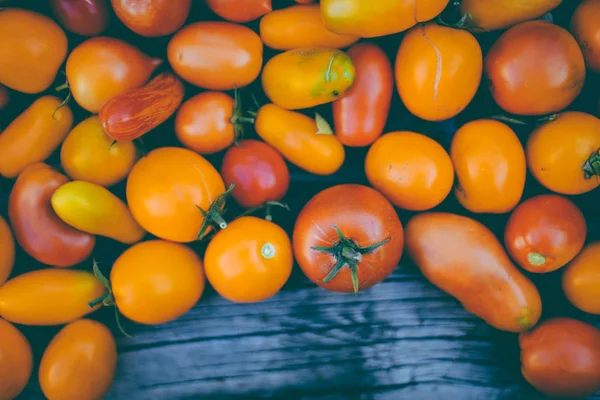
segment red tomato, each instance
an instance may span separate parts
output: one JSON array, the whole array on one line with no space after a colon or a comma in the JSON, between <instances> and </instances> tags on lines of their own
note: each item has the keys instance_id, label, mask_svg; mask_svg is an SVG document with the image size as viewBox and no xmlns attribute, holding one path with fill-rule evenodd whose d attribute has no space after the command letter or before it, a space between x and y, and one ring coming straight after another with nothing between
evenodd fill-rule
<instances>
[{"instance_id":1,"label":"red tomato","mask_svg":"<svg viewBox=\"0 0 600 400\"><path fill-rule=\"evenodd\" d=\"M178 30L185 22L189 14L191 6L191 0L111 0L113 8L117 16L129 29L142 36L153 37L163 36L171 34Z\"/></svg>"},{"instance_id":2,"label":"red tomato","mask_svg":"<svg viewBox=\"0 0 600 400\"><path fill-rule=\"evenodd\" d=\"M0 216L0 286L7 280L11 273L14 265L15 257L15 244L14 239L8 224L2 216Z\"/></svg>"},{"instance_id":3,"label":"red tomato","mask_svg":"<svg viewBox=\"0 0 600 400\"><path fill-rule=\"evenodd\" d=\"M74 33L85 36L96 36L106 29L109 21L107 0L50 0L50 4L53 13L60 23L68 30Z\"/></svg>"},{"instance_id":4,"label":"red tomato","mask_svg":"<svg viewBox=\"0 0 600 400\"><path fill-rule=\"evenodd\" d=\"M571 24L571 30L581 47L583 52L586 63L589 69L595 72L600 72L600 24L597 22L600 21L600 0L584 0L577 8L572 17Z\"/></svg>"},{"instance_id":5,"label":"red tomato","mask_svg":"<svg viewBox=\"0 0 600 400\"><path fill-rule=\"evenodd\" d=\"M272 10L272 0L206 0L206 3L213 12L219 16L229 21L241 23L248 22L268 13Z\"/></svg>"}]
</instances>

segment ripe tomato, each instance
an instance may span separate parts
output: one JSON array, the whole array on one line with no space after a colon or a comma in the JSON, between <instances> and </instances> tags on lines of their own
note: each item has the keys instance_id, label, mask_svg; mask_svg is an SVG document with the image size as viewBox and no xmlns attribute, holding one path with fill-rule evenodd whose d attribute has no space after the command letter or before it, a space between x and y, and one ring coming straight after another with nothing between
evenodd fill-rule
<instances>
[{"instance_id":1,"label":"ripe tomato","mask_svg":"<svg viewBox=\"0 0 600 400\"><path fill-rule=\"evenodd\" d=\"M473 213L506 213L513 209L519 202L522 196L525 185L527 167L524 149L514 131L506 125L495 120L481 119L464 124L455 134L452 141L450 154L456 173L456 184L453 192L461 205Z\"/></svg>"},{"instance_id":2,"label":"ripe tomato","mask_svg":"<svg viewBox=\"0 0 600 400\"><path fill-rule=\"evenodd\" d=\"M349 56L340 50L320 48L304 48L289 51L276 55L267 62L262 72L262 85L266 95L277 106L292 110L312 107L331 102L344 95L353 84L355 75L355 69Z\"/></svg>"},{"instance_id":3,"label":"ripe tomato","mask_svg":"<svg viewBox=\"0 0 600 400\"><path fill-rule=\"evenodd\" d=\"M67 38L63 30L51 19L39 13L19 8L4 8L0 14L0 72L0 83L12 89L29 94L39 93L47 89L53 82L67 54Z\"/></svg>"},{"instance_id":4,"label":"ripe tomato","mask_svg":"<svg viewBox=\"0 0 600 400\"><path fill-rule=\"evenodd\" d=\"M15 257L15 244L9 225L1 215L0 218L0 286L7 280L11 273L14 265Z\"/></svg>"},{"instance_id":5,"label":"ripe tomato","mask_svg":"<svg viewBox=\"0 0 600 400\"><path fill-rule=\"evenodd\" d=\"M257 33L242 25L226 22L197 22L186 26L174 35L168 44L168 58L171 66L178 75L188 82L205 89L216 90L230 90L246 86L256 80L260 73L262 67L263 53L263 45Z\"/></svg>"},{"instance_id":6,"label":"ripe tomato","mask_svg":"<svg viewBox=\"0 0 600 400\"><path fill-rule=\"evenodd\" d=\"M580 93L584 85L586 74L584 59L576 40L565 29L545 21L533 21L520 24L506 31L495 43L485 57L484 69L489 81L491 93L498 105L507 112L520 115L543 115L560 111L569 105Z\"/></svg>"},{"instance_id":7,"label":"ripe tomato","mask_svg":"<svg viewBox=\"0 0 600 400\"><path fill-rule=\"evenodd\" d=\"M135 163L136 159L136 149L133 142L119 142L113 144L113 140L105 133L97 116L92 116L79 123L67 136L62 145L60 155L62 167L71 179L86 181L107 187L117 184L127 176Z\"/></svg>"},{"instance_id":8,"label":"ripe tomato","mask_svg":"<svg viewBox=\"0 0 600 400\"><path fill-rule=\"evenodd\" d=\"M213 237L207 248L204 261L207 279L219 294L229 300L235 302L249 303L263 301L277 294L286 282L291 274L293 264L292 245L286 232L277 225L272 222L254 217L246 216L235 220Z\"/></svg>"},{"instance_id":9,"label":"ripe tomato","mask_svg":"<svg viewBox=\"0 0 600 400\"><path fill-rule=\"evenodd\" d=\"M460 4L460 10L462 15L469 13L475 26L474 30L477 31L483 30L488 32L507 28L513 25L540 17L549 12L561 4L562 0L529 0L524 2L519 0L462 0Z\"/></svg>"},{"instance_id":10,"label":"ripe tomato","mask_svg":"<svg viewBox=\"0 0 600 400\"><path fill-rule=\"evenodd\" d=\"M108 6L106 0L88 0L84 1L78 0L51 0L50 4L53 13L57 20L68 30L74 33L85 36L97 36L106 29L109 21Z\"/></svg>"},{"instance_id":11,"label":"ripe tomato","mask_svg":"<svg viewBox=\"0 0 600 400\"><path fill-rule=\"evenodd\" d=\"M555 192L572 195L585 193L595 189L600 185L600 119L589 114L578 112L564 112L558 118L539 127L530 135L526 146L527 162L532 175L545 187Z\"/></svg>"},{"instance_id":12,"label":"ripe tomato","mask_svg":"<svg viewBox=\"0 0 600 400\"><path fill-rule=\"evenodd\" d=\"M600 240L587 245L571 262L565 269L562 278L562 287L565 294L569 301L575 306L581 310L590 313L600 315L600 270L598 267L600 264Z\"/></svg>"},{"instance_id":13,"label":"ripe tomato","mask_svg":"<svg viewBox=\"0 0 600 400\"><path fill-rule=\"evenodd\" d=\"M272 10L272 0L206 0L207 6L216 14L222 18L234 22L243 23L251 21L258 18Z\"/></svg>"},{"instance_id":14,"label":"ripe tomato","mask_svg":"<svg viewBox=\"0 0 600 400\"><path fill-rule=\"evenodd\" d=\"M135 0L111 0L112 5L116 15L129 29L142 36L151 37L156 37L168 35L173 33L183 26L190 12L191 6L191 0L147 0L143 1Z\"/></svg>"},{"instance_id":15,"label":"ripe tomato","mask_svg":"<svg viewBox=\"0 0 600 400\"><path fill-rule=\"evenodd\" d=\"M110 276L111 285L115 304L123 315L135 322L143 324L159 324L174 320L189 311L199 300L203 292L205 284L205 279L201 260L193 250L182 244L159 240L153 240L136 244L121 254L114 264Z\"/></svg>"},{"instance_id":16,"label":"ripe tomato","mask_svg":"<svg viewBox=\"0 0 600 400\"><path fill-rule=\"evenodd\" d=\"M66 66L66 74L73 97L80 106L93 113L97 113L105 102L116 96L129 90L144 85L156 68L162 64L162 60L149 57L131 45L118 39L107 37L94 37L78 45L69 55Z\"/></svg>"},{"instance_id":17,"label":"ripe tomato","mask_svg":"<svg viewBox=\"0 0 600 400\"><path fill-rule=\"evenodd\" d=\"M117 348L115 340L110 330L99 322L87 319L81 319L67 325L51 340L42 357L39 370L39 380L42 391L48 400L68 400L101 399L106 395L113 381L117 364Z\"/></svg>"},{"instance_id":18,"label":"ripe tomato","mask_svg":"<svg viewBox=\"0 0 600 400\"><path fill-rule=\"evenodd\" d=\"M581 47L588 68L595 72L600 72L600 24L597 23L600 19L600 0L584 0L577 8L572 16L571 25L571 30Z\"/></svg>"},{"instance_id":19,"label":"ripe tomato","mask_svg":"<svg viewBox=\"0 0 600 400\"><path fill-rule=\"evenodd\" d=\"M33 357L31 347L25 336L15 327L7 321L0 319L0 351L0 377L0 400L9 400L16 399L26 386L32 373L33 365Z\"/></svg>"},{"instance_id":20,"label":"ripe tomato","mask_svg":"<svg viewBox=\"0 0 600 400\"><path fill-rule=\"evenodd\" d=\"M333 102L333 115L336 135L344 145L356 147L368 146L381 135L385 126L390 107L393 88L393 77L391 64L386 54L381 48L374 44L364 42L352 46L347 52L356 70L355 82L345 96Z\"/></svg>"},{"instance_id":21,"label":"ripe tomato","mask_svg":"<svg viewBox=\"0 0 600 400\"><path fill-rule=\"evenodd\" d=\"M152 151L137 162L128 177L126 191L128 205L134 217L145 230L160 238L178 242L191 242L197 239L205 218L199 209L208 210L211 205L225 190L223 180L216 170L206 159L190 150L172 147L164 147Z\"/></svg>"},{"instance_id":22,"label":"ripe tomato","mask_svg":"<svg viewBox=\"0 0 600 400\"><path fill-rule=\"evenodd\" d=\"M184 102L177 112L175 122L175 133L180 142L186 147L200 154L212 154L223 150L232 145L236 138L236 132L238 128L232 119L236 105L234 99L226 93L209 91L195 95Z\"/></svg>"},{"instance_id":23,"label":"ripe tomato","mask_svg":"<svg viewBox=\"0 0 600 400\"><path fill-rule=\"evenodd\" d=\"M269 201L280 201L287 192L290 182L290 176L288 168L282 156L272 147L258 140L245 140L230 148L225 154L222 163L221 174L227 188L234 182L235 186L231 194L234 199L245 208L257 207Z\"/></svg>"},{"instance_id":24,"label":"ripe tomato","mask_svg":"<svg viewBox=\"0 0 600 400\"><path fill-rule=\"evenodd\" d=\"M375 141L369 150L365 162L365 171L370 184L385 195L395 205L406 210L420 211L432 208L440 204L448 195L451 191L454 179L454 171L451 159L443 147L434 140L422 134L404 131L388 133Z\"/></svg>"},{"instance_id":25,"label":"ripe tomato","mask_svg":"<svg viewBox=\"0 0 600 400\"><path fill-rule=\"evenodd\" d=\"M600 389L600 331L593 326L583 322L567 318L554 318L541 324L532 331L521 333L519 337L519 342L521 349L521 368L524 378L539 391L553 397L584 398L592 395Z\"/></svg>"},{"instance_id":26,"label":"ripe tomato","mask_svg":"<svg viewBox=\"0 0 600 400\"><path fill-rule=\"evenodd\" d=\"M303 208L296 221L293 234L293 246L298 264L309 279L320 287L337 292L358 292L378 284L393 272L401 258L404 240L403 228L394 208L380 193L366 186L350 184L331 187L315 195Z\"/></svg>"},{"instance_id":27,"label":"ripe tomato","mask_svg":"<svg viewBox=\"0 0 600 400\"><path fill-rule=\"evenodd\" d=\"M577 206L566 198L556 195L540 195L531 198L520 204L510 216L505 229L505 245L509 254L521 267L531 272L541 273L550 272L562 267L572 260L582 249L585 241L587 230L585 218Z\"/></svg>"},{"instance_id":28,"label":"ripe tomato","mask_svg":"<svg viewBox=\"0 0 600 400\"><path fill-rule=\"evenodd\" d=\"M438 121L452 118L458 114L471 102L480 84L483 60L481 48L473 35L466 31L442 26L431 23L412 28L405 36L398 50L395 67L396 83L400 97L409 111L420 118L431 121Z\"/></svg>"}]
</instances>

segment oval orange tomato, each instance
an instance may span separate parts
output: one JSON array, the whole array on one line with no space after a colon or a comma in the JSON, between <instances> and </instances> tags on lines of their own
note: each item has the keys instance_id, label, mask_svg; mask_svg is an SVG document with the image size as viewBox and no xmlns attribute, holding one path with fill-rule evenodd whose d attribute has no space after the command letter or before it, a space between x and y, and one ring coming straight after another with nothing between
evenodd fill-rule
<instances>
[{"instance_id":1,"label":"oval orange tomato","mask_svg":"<svg viewBox=\"0 0 600 400\"><path fill-rule=\"evenodd\" d=\"M129 29L142 36L151 37L156 37L170 35L183 26L190 12L191 6L191 0L147 0L143 1L131 0L111 0L112 5L116 15Z\"/></svg>"},{"instance_id":2,"label":"oval orange tomato","mask_svg":"<svg viewBox=\"0 0 600 400\"><path fill-rule=\"evenodd\" d=\"M460 10L462 15L469 14L475 27L472 29L475 31L483 30L488 32L507 28L513 25L538 18L549 12L561 4L562 0L529 0L525 2L518 0L462 0L460 4Z\"/></svg>"},{"instance_id":3,"label":"oval orange tomato","mask_svg":"<svg viewBox=\"0 0 600 400\"><path fill-rule=\"evenodd\" d=\"M206 0L207 6L216 14L222 18L233 22L244 23L256 19L272 10L272 0Z\"/></svg>"},{"instance_id":4,"label":"oval orange tomato","mask_svg":"<svg viewBox=\"0 0 600 400\"><path fill-rule=\"evenodd\" d=\"M5 219L0 215L0 286L7 280L11 273L14 265L15 257L15 242L9 226Z\"/></svg>"},{"instance_id":5,"label":"oval orange tomato","mask_svg":"<svg viewBox=\"0 0 600 400\"><path fill-rule=\"evenodd\" d=\"M600 24L597 23L600 19L600 0L584 0L577 8L572 16L571 25L571 30L581 47L588 68L595 72L600 72Z\"/></svg>"},{"instance_id":6,"label":"oval orange tomato","mask_svg":"<svg viewBox=\"0 0 600 400\"><path fill-rule=\"evenodd\" d=\"M562 276L562 288L568 300L576 307L585 312L593 314L600 315L600 270L597 265L600 265L600 240L587 245L583 249L567 266Z\"/></svg>"},{"instance_id":7,"label":"oval orange tomato","mask_svg":"<svg viewBox=\"0 0 600 400\"><path fill-rule=\"evenodd\" d=\"M21 393L26 386L32 373L33 365L33 356L30 344L24 335L15 327L7 321L0 319L0 351L0 377L0 400L13 400Z\"/></svg>"}]
</instances>

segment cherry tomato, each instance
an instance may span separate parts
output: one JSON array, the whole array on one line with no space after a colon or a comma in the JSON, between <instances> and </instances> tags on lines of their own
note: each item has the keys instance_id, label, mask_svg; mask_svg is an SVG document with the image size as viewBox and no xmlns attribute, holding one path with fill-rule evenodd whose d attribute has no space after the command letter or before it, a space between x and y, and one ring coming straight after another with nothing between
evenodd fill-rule
<instances>
[{"instance_id":1,"label":"cherry tomato","mask_svg":"<svg viewBox=\"0 0 600 400\"><path fill-rule=\"evenodd\" d=\"M93 113L97 113L105 102L116 96L129 90L144 85L156 68L162 64L162 60L149 57L131 45L118 39L106 37L94 37L83 42L72 51L67 59L66 74L73 97L80 106Z\"/></svg>"},{"instance_id":2,"label":"cherry tomato","mask_svg":"<svg viewBox=\"0 0 600 400\"><path fill-rule=\"evenodd\" d=\"M539 273L550 272L562 267L572 260L582 249L585 241L587 230L585 218L577 206L566 198L556 195L540 195L531 198L520 204L511 215L506 225L505 232L505 245L509 254L520 266L529 271Z\"/></svg>"},{"instance_id":3,"label":"cherry tomato","mask_svg":"<svg viewBox=\"0 0 600 400\"><path fill-rule=\"evenodd\" d=\"M143 1L135 0L111 0L112 5L116 15L129 29L140 35L150 37L156 37L168 35L173 33L183 26L190 12L191 6L191 0L147 0Z\"/></svg>"},{"instance_id":4,"label":"cherry tomato","mask_svg":"<svg viewBox=\"0 0 600 400\"><path fill-rule=\"evenodd\" d=\"M600 72L600 24L597 23L600 19L600 0L584 0L577 8L572 16L571 25L571 30L581 47L588 68L595 72Z\"/></svg>"},{"instance_id":5,"label":"cherry tomato","mask_svg":"<svg viewBox=\"0 0 600 400\"><path fill-rule=\"evenodd\" d=\"M561 4L562 0L532 0L524 1L488 0L462 0L460 4L461 15L470 14L474 26L473 31L479 32L483 30L488 32L507 28L514 25L540 17L549 12Z\"/></svg>"},{"instance_id":6,"label":"cherry tomato","mask_svg":"<svg viewBox=\"0 0 600 400\"><path fill-rule=\"evenodd\" d=\"M600 315L600 267L600 240L587 245L570 263L565 269L562 278L562 287L565 294L569 301L575 306L581 310L590 313Z\"/></svg>"},{"instance_id":7,"label":"cherry tomato","mask_svg":"<svg viewBox=\"0 0 600 400\"><path fill-rule=\"evenodd\" d=\"M489 81L491 93L497 104L507 112L520 115L543 115L560 111L569 105L580 93L584 85L586 73L583 55L576 41L565 29L545 21L533 21L523 23L511 28L500 37L485 56L484 69Z\"/></svg>"},{"instance_id":8,"label":"cherry tomato","mask_svg":"<svg viewBox=\"0 0 600 400\"><path fill-rule=\"evenodd\" d=\"M288 168L282 156L272 147L258 140L245 140L232 147L225 153L222 164L221 174L227 188L234 182L235 186L231 194L234 199L245 208L257 207L269 201L280 201L287 192L290 182L290 176Z\"/></svg>"},{"instance_id":9,"label":"cherry tomato","mask_svg":"<svg viewBox=\"0 0 600 400\"><path fill-rule=\"evenodd\" d=\"M564 112L558 118L539 127L530 135L526 146L527 162L532 175L545 187L555 192L572 195L585 193L595 189L600 185L600 119L589 114L578 112Z\"/></svg>"},{"instance_id":10,"label":"cherry tomato","mask_svg":"<svg viewBox=\"0 0 600 400\"><path fill-rule=\"evenodd\" d=\"M214 90L231 90L246 86L256 80L260 73L262 67L263 53L263 45L257 33L242 25L226 22L197 22L186 26L174 35L168 44L168 58L171 66L176 73L187 82L205 89Z\"/></svg>"},{"instance_id":11,"label":"cherry tomato","mask_svg":"<svg viewBox=\"0 0 600 400\"><path fill-rule=\"evenodd\" d=\"M222 18L233 22L244 23L254 20L271 11L272 11L272 0L206 0L206 3L213 12Z\"/></svg>"},{"instance_id":12,"label":"cherry tomato","mask_svg":"<svg viewBox=\"0 0 600 400\"><path fill-rule=\"evenodd\" d=\"M516 207L522 196L525 185L527 167L524 149L514 131L506 125L494 120L483 119L470 122L462 126L455 134L452 141L450 154L456 174L457 183L454 189L454 194L463 207L474 213L506 213Z\"/></svg>"},{"instance_id":13,"label":"cherry tomato","mask_svg":"<svg viewBox=\"0 0 600 400\"><path fill-rule=\"evenodd\" d=\"M0 400L11 400L16 399L26 386L32 373L33 363L33 357L31 347L24 335L15 327L7 321L0 319L0 351L0 377Z\"/></svg>"},{"instance_id":14,"label":"cherry tomato","mask_svg":"<svg viewBox=\"0 0 600 400\"><path fill-rule=\"evenodd\" d=\"M115 262L111 272L110 279L115 303L121 313L133 321L143 324L160 324L176 319L191 309L199 300L203 292L205 284L205 278L201 260L193 250L182 244L159 240L153 240L136 244L124 252Z\"/></svg>"},{"instance_id":15,"label":"cherry tomato","mask_svg":"<svg viewBox=\"0 0 600 400\"><path fill-rule=\"evenodd\" d=\"M15 243L9 226L5 219L0 216L0 286L7 280L11 273L15 262Z\"/></svg>"},{"instance_id":16,"label":"cherry tomato","mask_svg":"<svg viewBox=\"0 0 600 400\"><path fill-rule=\"evenodd\" d=\"M113 381L117 364L117 348L115 340L110 330L99 322L87 319L80 319L67 325L51 340L42 357L39 370L39 380L42 391L48 400L88 400L102 399L107 393Z\"/></svg>"},{"instance_id":17,"label":"cherry tomato","mask_svg":"<svg viewBox=\"0 0 600 400\"><path fill-rule=\"evenodd\" d=\"M385 126L390 107L393 88L393 76L391 64L386 54L381 48L374 44L364 42L352 46L347 52L356 70L355 80L353 85L344 97L333 102L333 115L336 135L344 145L356 147L368 146L381 135Z\"/></svg>"},{"instance_id":18,"label":"cherry tomato","mask_svg":"<svg viewBox=\"0 0 600 400\"><path fill-rule=\"evenodd\" d=\"M600 389L600 331L593 326L583 322L567 318L554 318L541 324L532 331L521 333L519 337L519 342L521 349L521 370L526 380L540 392L553 397L584 398L592 395Z\"/></svg>"},{"instance_id":19,"label":"cherry tomato","mask_svg":"<svg viewBox=\"0 0 600 400\"><path fill-rule=\"evenodd\" d=\"M136 163L127 180L127 202L134 217L143 228L159 238L179 242L192 242L198 238L204 219L203 215L198 208L208 210L211 205L225 190L223 180L216 170L206 159L190 150L172 147L164 147L152 151Z\"/></svg>"},{"instance_id":20,"label":"cherry tomato","mask_svg":"<svg viewBox=\"0 0 600 400\"><path fill-rule=\"evenodd\" d=\"M16 239L20 246L31 256L42 263L57 267L68 267L80 263L89 257L95 245L95 237L89 234L77 230L64 223L54 212L51 205L51 197L57 189L68 181L66 177L47 165L41 163L29 166L20 174L13 187L9 197L8 215Z\"/></svg>"},{"instance_id":21,"label":"cherry tomato","mask_svg":"<svg viewBox=\"0 0 600 400\"><path fill-rule=\"evenodd\" d=\"M454 172L451 159L443 147L434 140L422 134L404 131L388 133L375 141L369 150L365 162L365 171L370 184L385 195L395 205L404 209L418 211L430 209L440 204L448 195L451 191L454 179Z\"/></svg>"},{"instance_id":22,"label":"cherry tomato","mask_svg":"<svg viewBox=\"0 0 600 400\"><path fill-rule=\"evenodd\" d=\"M4 86L0 84L0 111L8 105L10 99L10 95L8 89Z\"/></svg>"},{"instance_id":23,"label":"cherry tomato","mask_svg":"<svg viewBox=\"0 0 600 400\"><path fill-rule=\"evenodd\" d=\"M52 84L67 54L67 38L63 30L51 19L41 14L28 10L16 8L5 8L0 14L0 72L0 83L12 89L25 93L32 94L44 91Z\"/></svg>"},{"instance_id":24,"label":"cherry tomato","mask_svg":"<svg viewBox=\"0 0 600 400\"><path fill-rule=\"evenodd\" d=\"M473 35L467 31L441 26L434 23L413 27L405 36L398 50L395 67L396 83L400 97L409 111L420 118L431 121L447 120L457 115L470 103L478 89L481 80L483 60L481 48Z\"/></svg>"},{"instance_id":25,"label":"cherry tomato","mask_svg":"<svg viewBox=\"0 0 600 400\"><path fill-rule=\"evenodd\" d=\"M224 229L218 232L211 240L207 248L204 261L208 281L220 295L233 302L251 303L265 300L278 293L290 276L293 264L292 247L289 237L284 230L272 222L250 216L246 216L233 221Z\"/></svg>"},{"instance_id":26,"label":"cherry tomato","mask_svg":"<svg viewBox=\"0 0 600 400\"><path fill-rule=\"evenodd\" d=\"M84 36L97 36L106 29L109 21L108 6L106 0L50 0L50 4L53 13L57 20L69 31Z\"/></svg>"},{"instance_id":27,"label":"cherry tomato","mask_svg":"<svg viewBox=\"0 0 600 400\"><path fill-rule=\"evenodd\" d=\"M303 207L296 221L293 234L293 246L298 264L309 279L320 287L337 292L358 292L378 284L393 272L401 258L404 240L403 228L394 208L380 193L366 186L351 184L330 187L316 195Z\"/></svg>"}]
</instances>

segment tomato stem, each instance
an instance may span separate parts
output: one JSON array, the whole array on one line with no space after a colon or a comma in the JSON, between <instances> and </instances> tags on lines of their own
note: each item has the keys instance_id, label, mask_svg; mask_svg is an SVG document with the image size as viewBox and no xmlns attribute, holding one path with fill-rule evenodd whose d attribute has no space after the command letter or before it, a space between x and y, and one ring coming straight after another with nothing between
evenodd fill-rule
<instances>
[{"instance_id":1,"label":"tomato stem","mask_svg":"<svg viewBox=\"0 0 600 400\"><path fill-rule=\"evenodd\" d=\"M93 263L93 272L95 276L103 286L107 289L107 293L96 299L88 303L89 308L93 308L101 304L108 307L114 307L115 313L115 318L117 326L121 332L128 337L132 337L124 329L121 323L120 317L120 313L117 306L113 295L111 286L109 281L103 274L100 269L98 264L94 258Z\"/></svg>"},{"instance_id":2,"label":"tomato stem","mask_svg":"<svg viewBox=\"0 0 600 400\"><path fill-rule=\"evenodd\" d=\"M591 155L583 166L584 176L586 180L595 177L593 176L600 177L600 147Z\"/></svg>"},{"instance_id":3,"label":"tomato stem","mask_svg":"<svg viewBox=\"0 0 600 400\"><path fill-rule=\"evenodd\" d=\"M197 209L201 212L204 218L199 232L197 236L199 240L203 239L209 227L224 229L227 229L227 223L222 215L226 200L233 190L235 186L234 181L226 191L219 195L211 205L207 211L196 205Z\"/></svg>"},{"instance_id":4,"label":"tomato stem","mask_svg":"<svg viewBox=\"0 0 600 400\"><path fill-rule=\"evenodd\" d=\"M52 119L55 120L56 120L55 116L58 111L62 108L66 106L70 101L72 97L72 95L71 91L69 91L67 96L57 108L53 111L52 115Z\"/></svg>"},{"instance_id":5,"label":"tomato stem","mask_svg":"<svg viewBox=\"0 0 600 400\"><path fill-rule=\"evenodd\" d=\"M55 86L55 91L59 92L64 90L69 89L69 85L68 81L63 84L56 87Z\"/></svg>"}]
</instances>

